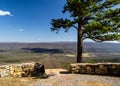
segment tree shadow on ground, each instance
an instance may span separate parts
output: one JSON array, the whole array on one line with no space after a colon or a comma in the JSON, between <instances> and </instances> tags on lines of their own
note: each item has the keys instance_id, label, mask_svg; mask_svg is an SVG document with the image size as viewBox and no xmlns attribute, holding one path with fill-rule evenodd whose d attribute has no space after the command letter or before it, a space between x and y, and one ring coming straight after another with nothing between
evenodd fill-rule
<instances>
[{"instance_id":1,"label":"tree shadow on ground","mask_svg":"<svg viewBox=\"0 0 120 86\"><path fill-rule=\"evenodd\" d=\"M46 53L55 54L64 53L62 50L58 49L52 49L40 48L22 48L22 50L29 50L33 52L34 53Z\"/></svg>"}]
</instances>

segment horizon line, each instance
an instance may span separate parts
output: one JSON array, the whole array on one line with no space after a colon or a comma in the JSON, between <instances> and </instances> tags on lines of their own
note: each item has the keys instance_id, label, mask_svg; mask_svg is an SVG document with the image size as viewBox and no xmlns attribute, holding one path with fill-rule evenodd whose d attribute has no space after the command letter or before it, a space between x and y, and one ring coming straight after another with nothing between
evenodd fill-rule
<instances>
[{"instance_id":1,"label":"horizon line","mask_svg":"<svg viewBox=\"0 0 120 86\"><path fill-rule=\"evenodd\" d=\"M77 41L50 41L52 42L49 41L47 42L0 42L1 43L77 43ZM120 43L119 41L107 41L101 42L89 41L85 41L82 43L86 43L84 42L89 43Z\"/></svg>"}]
</instances>

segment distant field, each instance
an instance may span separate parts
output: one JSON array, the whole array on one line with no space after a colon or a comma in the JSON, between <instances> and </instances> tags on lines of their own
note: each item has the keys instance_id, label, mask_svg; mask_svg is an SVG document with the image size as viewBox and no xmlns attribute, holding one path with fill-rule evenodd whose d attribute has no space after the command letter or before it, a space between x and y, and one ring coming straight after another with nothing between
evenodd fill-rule
<instances>
[{"instance_id":1,"label":"distant field","mask_svg":"<svg viewBox=\"0 0 120 86\"><path fill-rule=\"evenodd\" d=\"M18 63L25 62L41 62L43 65L44 63L47 68L60 68L67 67L69 63L77 62L76 61L76 51L77 47L75 42L59 42L55 43L0 43L0 64ZM120 62L120 43L93 43L89 42L91 43L84 43L83 54L83 62L116 62Z\"/></svg>"}]
</instances>

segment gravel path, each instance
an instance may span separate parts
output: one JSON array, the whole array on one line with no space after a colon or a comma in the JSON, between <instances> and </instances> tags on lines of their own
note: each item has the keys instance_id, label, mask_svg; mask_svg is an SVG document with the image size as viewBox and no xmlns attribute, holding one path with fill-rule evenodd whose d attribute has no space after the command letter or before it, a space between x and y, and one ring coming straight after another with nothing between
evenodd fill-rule
<instances>
[{"instance_id":1,"label":"gravel path","mask_svg":"<svg viewBox=\"0 0 120 86\"><path fill-rule=\"evenodd\" d=\"M120 77L105 76L91 75L75 74L60 74L60 72L66 71L62 69L47 69L46 72L49 76L50 75L47 79L39 79L33 84L30 85L33 86L120 86Z\"/></svg>"}]
</instances>

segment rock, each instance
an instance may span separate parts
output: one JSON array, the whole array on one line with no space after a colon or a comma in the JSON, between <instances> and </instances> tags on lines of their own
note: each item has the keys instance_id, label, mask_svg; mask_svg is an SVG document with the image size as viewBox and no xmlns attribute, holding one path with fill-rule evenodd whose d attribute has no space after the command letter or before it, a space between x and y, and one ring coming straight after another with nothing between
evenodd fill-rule
<instances>
[{"instance_id":1,"label":"rock","mask_svg":"<svg viewBox=\"0 0 120 86\"><path fill-rule=\"evenodd\" d=\"M33 76L37 76L45 74L45 70L44 65L37 63L35 63L34 67L34 71L32 73Z\"/></svg>"},{"instance_id":2,"label":"rock","mask_svg":"<svg viewBox=\"0 0 120 86\"><path fill-rule=\"evenodd\" d=\"M70 72L80 74L92 74L105 75L120 76L120 63L95 63L97 64L93 63L74 63L76 64L71 64L70 68Z\"/></svg>"},{"instance_id":3,"label":"rock","mask_svg":"<svg viewBox=\"0 0 120 86\"><path fill-rule=\"evenodd\" d=\"M21 64L16 64L6 65L0 66L0 77L5 77L9 76L14 77L22 77L35 76L39 76L45 74L45 72L44 65L43 65L39 63L25 63Z\"/></svg>"}]
</instances>

